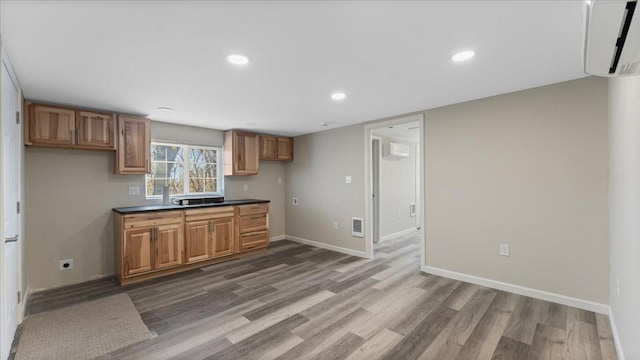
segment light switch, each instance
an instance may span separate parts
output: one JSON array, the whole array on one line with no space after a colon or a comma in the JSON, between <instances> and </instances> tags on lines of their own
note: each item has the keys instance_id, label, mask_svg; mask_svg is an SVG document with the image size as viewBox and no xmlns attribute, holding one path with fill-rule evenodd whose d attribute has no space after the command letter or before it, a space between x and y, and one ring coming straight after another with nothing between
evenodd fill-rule
<instances>
[{"instance_id":1,"label":"light switch","mask_svg":"<svg viewBox=\"0 0 640 360\"><path fill-rule=\"evenodd\" d=\"M139 191L139 187L137 186L133 186L135 187L129 187L129 195L132 196L138 196L140 194Z\"/></svg>"},{"instance_id":2,"label":"light switch","mask_svg":"<svg viewBox=\"0 0 640 360\"><path fill-rule=\"evenodd\" d=\"M345 179L345 183L350 184L352 183L352 177L350 176L346 176Z\"/></svg>"},{"instance_id":3,"label":"light switch","mask_svg":"<svg viewBox=\"0 0 640 360\"><path fill-rule=\"evenodd\" d=\"M246 191L244 192L248 191L248 184L243 184L243 191Z\"/></svg>"}]
</instances>

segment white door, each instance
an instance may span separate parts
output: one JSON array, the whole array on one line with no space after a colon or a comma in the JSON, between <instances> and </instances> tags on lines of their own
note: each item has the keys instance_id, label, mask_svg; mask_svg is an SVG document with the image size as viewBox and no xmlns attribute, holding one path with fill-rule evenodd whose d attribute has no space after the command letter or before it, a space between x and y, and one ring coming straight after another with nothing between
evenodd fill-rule
<instances>
[{"instance_id":1,"label":"white door","mask_svg":"<svg viewBox=\"0 0 640 360\"><path fill-rule=\"evenodd\" d=\"M16 120L16 115L18 108L18 86L14 83L3 57L2 66L2 72L0 76L1 87L2 129L2 149L0 181L2 182L3 224L4 236L2 262L2 276L0 280L1 292L0 302L2 327L0 331L1 340L0 349L2 360L7 358L17 325L18 311L18 291L20 231L20 220L18 212L18 205L21 181L20 176L20 125Z\"/></svg>"}]
</instances>

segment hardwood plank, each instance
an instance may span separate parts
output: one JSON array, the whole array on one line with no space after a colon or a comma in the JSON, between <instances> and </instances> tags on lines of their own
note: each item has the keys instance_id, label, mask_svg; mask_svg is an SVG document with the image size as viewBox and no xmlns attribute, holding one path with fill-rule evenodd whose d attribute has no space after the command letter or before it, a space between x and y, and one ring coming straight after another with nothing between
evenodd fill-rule
<instances>
[{"instance_id":1,"label":"hardwood plank","mask_svg":"<svg viewBox=\"0 0 640 360\"><path fill-rule=\"evenodd\" d=\"M475 292L475 296L466 303L430 345L420 357L420 359L455 359L459 353L476 326L484 315L496 296L496 292L482 289Z\"/></svg>"},{"instance_id":2,"label":"hardwood plank","mask_svg":"<svg viewBox=\"0 0 640 360\"><path fill-rule=\"evenodd\" d=\"M384 356L381 358L386 360L402 359L409 360L419 358L423 353L457 313L456 311L445 306L440 306L416 326L416 328L406 335L402 341L401 341Z\"/></svg>"},{"instance_id":3,"label":"hardwood plank","mask_svg":"<svg viewBox=\"0 0 640 360\"><path fill-rule=\"evenodd\" d=\"M527 360L530 347L529 345L506 337L502 337L499 342L493 355L492 360Z\"/></svg>"},{"instance_id":4,"label":"hardwood plank","mask_svg":"<svg viewBox=\"0 0 640 360\"><path fill-rule=\"evenodd\" d=\"M612 331L610 325L609 319L606 315L600 314L596 314L597 328L599 336L599 341L603 360L610 360L618 358L613 337Z\"/></svg>"},{"instance_id":5,"label":"hardwood plank","mask_svg":"<svg viewBox=\"0 0 640 360\"><path fill-rule=\"evenodd\" d=\"M528 359L544 360L565 359L572 359L568 348L566 331L545 325L541 324L538 324L535 331L535 335L528 353Z\"/></svg>"},{"instance_id":6,"label":"hardwood plank","mask_svg":"<svg viewBox=\"0 0 640 360\"><path fill-rule=\"evenodd\" d=\"M600 346L600 340L598 334L598 330L596 325L588 324L580 321L576 321L572 323L567 331L567 340L568 350L570 358L590 360L602 360L602 354Z\"/></svg>"},{"instance_id":7,"label":"hardwood plank","mask_svg":"<svg viewBox=\"0 0 640 360\"><path fill-rule=\"evenodd\" d=\"M396 333L384 327L383 329L350 354L346 359L349 360L367 360L381 357L388 353L392 348L402 340L403 336Z\"/></svg>"},{"instance_id":8,"label":"hardwood plank","mask_svg":"<svg viewBox=\"0 0 640 360\"><path fill-rule=\"evenodd\" d=\"M487 360L492 358L517 302L518 296L514 294L500 291L498 293L480 321L477 325L460 351L457 359L462 360Z\"/></svg>"},{"instance_id":9,"label":"hardwood plank","mask_svg":"<svg viewBox=\"0 0 640 360\"><path fill-rule=\"evenodd\" d=\"M343 336L327 348L313 358L315 360L335 360L344 359L352 352L362 344L365 340L358 336L354 334L349 332Z\"/></svg>"}]
</instances>

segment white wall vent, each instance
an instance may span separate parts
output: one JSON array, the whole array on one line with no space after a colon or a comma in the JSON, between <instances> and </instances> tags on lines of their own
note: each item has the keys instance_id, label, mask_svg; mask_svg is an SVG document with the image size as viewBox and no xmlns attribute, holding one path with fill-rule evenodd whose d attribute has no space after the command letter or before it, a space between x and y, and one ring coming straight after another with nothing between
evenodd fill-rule
<instances>
[{"instance_id":1,"label":"white wall vent","mask_svg":"<svg viewBox=\"0 0 640 360\"><path fill-rule=\"evenodd\" d=\"M408 144L390 142L383 145L383 158L392 158L397 159L406 158L410 155L409 151L410 149Z\"/></svg>"},{"instance_id":2,"label":"white wall vent","mask_svg":"<svg viewBox=\"0 0 640 360\"><path fill-rule=\"evenodd\" d=\"M354 217L352 219L352 236L357 237L364 237L363 223L363 219Z\"/></svg>"}]
</instances>

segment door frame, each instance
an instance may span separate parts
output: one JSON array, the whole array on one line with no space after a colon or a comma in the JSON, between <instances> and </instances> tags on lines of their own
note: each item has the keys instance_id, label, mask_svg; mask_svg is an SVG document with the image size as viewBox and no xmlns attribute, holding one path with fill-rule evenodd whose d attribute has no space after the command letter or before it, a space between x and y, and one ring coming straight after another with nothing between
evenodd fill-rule
<instances>
[{"instance_id":1,"label":"door frame","mask_svg":"<svg viewBox=\"0 0 640 360\"><path fill-rule=\"evenodd\" d=\"M373 235L377 234L378 240L378 244L381 240L380 231L380 165L380 159L382 151L382 138L379 136L371 134L371 142L370 146L371 156L371 174L373 174L374 168L374 159L377 157L378 176L377 181L377 201L373 198L375 187L376 178L373 175L371 178L371 188L372 208L372 212L371 225L372 229L371 234ZM373 145L376 140L378 143L378 154L373 155ZM375 244L375 236L371 239ZM377 216L376 218L375 214L377 210ZM377 204L377 208L373 204ZM375 220L377 219L377 224Z\"/></svg>"},{"instance_id":2,"label":"door frame","mask_svg":"<svg viewBox=\"0 0 640 360\"><path fill-rule=\"evenodd\" d=\"M25 225L24 217L25 209L25 179L24 152L23 140L24 138L24 116L22 104L23 100L23 95L21 85L12 66L8 55L1 41L0 42L0 66L5 66L11 81L17 90L17 100L16 109L19 113L18 147L16 156L20 175L18 199L21 205L18 217L18 233L19 239L16 245L16 286L21 295L17 306L16 323L18 325L23 321L24 314L26 295L23 291L23 276ZM13 339L15 334L4 334L5 315L2 310L4 301L9 296L17 296L17 294L4 294L4 283L0 279L0 327L0 354L8 356ZM0 221L0 239L3 243L0 247L0 269L4 269L4 240L7 235L4 228L4 221ZM4 219L4 195L2 179L0 177L0 218ZM2 129L4 124L0 123L0 170L4 166L2 159L2 140L3 136ZM7 348L2 347L5 341L5 336L8 336L7 341ZM0 108L2 105L2 95L0 92Z\"/></svg>"},{"instance_id":3,"label":"door frame","mask_svg":"<svg viewBox=\"0 0 640 360\"><path fill-rule=\"evenodd\" d=\"M373 183L371 174L372 170L372 146L373 130L384 127L415 121L419 122L419 148L421 152L419 167L418 171L420 174L420 193L418 194L419 200L419 214L415 214L420 217L420 227L419 232L420 240L420 261L421 269L425 267L426 249L425 224L425 201L424 180L425 176L424 151L424 115L421 113L368 124L364 126L364 155L364 175L365 197L365 215L364 219L366 231L365 232L365 253L367 258L371 259L374 257L373 250L373 216L372 193Z\"/></svg>"}]
</instances>

